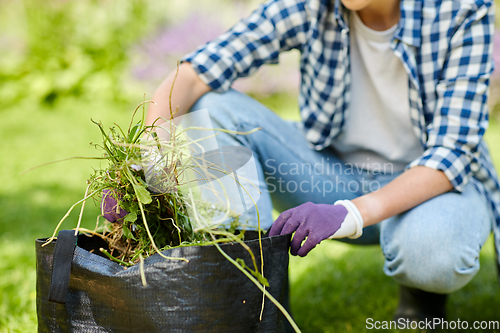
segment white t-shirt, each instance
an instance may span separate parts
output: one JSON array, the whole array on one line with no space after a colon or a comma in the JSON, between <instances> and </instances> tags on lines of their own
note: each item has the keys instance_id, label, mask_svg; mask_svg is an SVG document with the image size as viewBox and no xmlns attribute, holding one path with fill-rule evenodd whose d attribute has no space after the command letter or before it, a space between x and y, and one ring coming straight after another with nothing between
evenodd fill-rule
<instances>
[{"instance_id":1,"label":"white t-shirt","mask_svg":"<svg viewBox=\"0 0 500 333\"><path fill-rule=\"evenodd\" d=\"M375 31L364 25L356 12L352 11L350 19L350 52L352 81L351 88L351 101L349 107L349 115L341 133L332 144L345 162L357 165L358 168L386 172L403 170L406 165L422 154L423 149L413 130L410 117L408 75L399 59L389 47L397 25L385 31Z\"/></svg>"}]
</instances>

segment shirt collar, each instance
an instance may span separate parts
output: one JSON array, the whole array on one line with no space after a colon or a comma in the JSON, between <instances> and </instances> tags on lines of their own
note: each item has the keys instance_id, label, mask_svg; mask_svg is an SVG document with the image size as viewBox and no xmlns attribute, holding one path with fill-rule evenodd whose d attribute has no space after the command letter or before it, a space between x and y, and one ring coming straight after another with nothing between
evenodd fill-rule
<instances>
[{"instance_id":1,"label":"shirt collar","mask_svg":"<svg viewBox=\"0 0 500 333\"><path fill-rule=\"evenodd\" d=\"M419 0L401 0L400 10L401 12L401 17L399 23L398 29L396 30L395 37L403 42L403 43L417 47L421 46L421 34L422 12L422 5L423 1Z\"/></svg>"},{"instance_id":2,"label":"shirt collar","mask_svg":"<svg viewBox=\"0 0 500 333\"><path fill-rule=\"evenodd\" d=\"M401 9L401 17L394 36L401 41L406 44L418 47L421 43L421 32L422 10L422 0L401 0L400 11ZM347 9L342 5L341 0L335 0L334 13L335 18L342 29L348 28L348 22L346 16Z\"/></svg>"}]
</instances>

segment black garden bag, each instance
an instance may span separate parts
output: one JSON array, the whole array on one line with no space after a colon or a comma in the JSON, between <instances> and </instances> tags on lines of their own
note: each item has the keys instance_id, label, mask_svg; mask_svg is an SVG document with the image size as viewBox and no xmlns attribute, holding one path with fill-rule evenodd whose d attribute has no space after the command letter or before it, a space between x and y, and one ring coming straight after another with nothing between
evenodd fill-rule
<instances>
[{"instance_id":1,"label":"black garden bag","mask_svg":"<svg viewBox=\"0 0 500 333\"><path fill-rule=\"evenodd\" d=\"M166 256L187 258L189 262L165 259L157 254L145 259L144 268L147 286L142 286L139 264L127 269L100 255L99 247L106 247L106 243L97 237L74 236L74 231L61 231L57 240L43 247L46 239L37 239L36 244L37 268L37 300L38 332L253 332L283 332L286 320L277 307L266 297L262 320L259 320L263 298L262 292L241 272L222 256L215 246L194 246L171 249L163 252ZM264 262L264 276L268 279L270 286L267 290L282 303L287 290L289 235L262 239ZM234 259L241 258L250 267L251 260L247 251L238 243L221 244L221 248ZM254 253L260 267L260 253L258 239L244 241Z\"/></svg>"}]
</instances>

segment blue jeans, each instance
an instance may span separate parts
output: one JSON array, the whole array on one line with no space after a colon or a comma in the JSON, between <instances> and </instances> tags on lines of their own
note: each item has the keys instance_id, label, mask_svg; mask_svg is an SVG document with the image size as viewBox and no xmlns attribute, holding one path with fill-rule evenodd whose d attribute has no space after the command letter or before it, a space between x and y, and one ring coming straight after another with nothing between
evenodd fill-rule
<instances>
[{"instance_id":1,"label":"blue jeans","mask_svg":"<svg viewBox=\"0 0 500 333\"><path fill-rule=\"evenodd\" d=\"M272 208L283 211L306 202L332 204L339 199L352 199L380 188L398 176L401 172L393 172L390 164L381 165L379 169L370 172L345 163L336 156L335 151L328 149L317 151L310 148L301 131L300 125L283 120L257 101L241 93L231 90L223 94L212 92L205 95L193 106L192 110L208 109L213 127L245 132L260 126L261 130L249 135L219 133L216 138L219 146L244 146L252 150L256 162L261 194L257 202L262 228L267 229L273 224ZM406 212L390 218L376 225L365 228L362 237L351 243L366 244L379 243L385 257L384 272L401 284L435 293L449 293L459 289L469 282L479 269L479 254L491 231L492 215L486 200L473 185L467 185L462 193L449 192L436 197ZM255 222L255 211L250 210L244 214Z\"/></svg>"}]
</instances>

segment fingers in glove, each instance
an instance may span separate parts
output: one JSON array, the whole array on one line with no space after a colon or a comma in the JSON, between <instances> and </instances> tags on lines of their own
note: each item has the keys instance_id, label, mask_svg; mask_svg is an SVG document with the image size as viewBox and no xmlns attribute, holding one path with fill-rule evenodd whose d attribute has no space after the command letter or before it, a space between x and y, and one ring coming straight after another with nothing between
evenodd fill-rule
<instances>
[{"instance_id":1,"label":"fingers in glove","mask_svg":"<svg viewBox=\"0 0 500 333\"><path fill-rule=\"evenodd\" d=\"M317 240L312 237L308 237L301 248L297 251L296 255L302 257L306 256L309 252L319 244L319 242L317 242Z\"/></svg>"},{"instance_id":2,"label":"fingers in glove","mask_svg":"<svg viewBox=\"0 0 500 333\"><path fill-rule=\"evenodd\" d=\"M271 227L269 234L269 237L280 235L282 235L285 233L282 233L283 228L291 216L292 214L289 210L280 214L278 218L276 220Z\"/></svg>"},{"instance_id":3,"label":"fingers in glove","mask_svg":"<svg viewBox=\"0 0 500 333\"><path fill-rule=\"evenodd\" d=\"M297 255L301 247L302 242L308 237L309 233L309 229L305 228L298 228L293 237L290 247L290 253L293 255Z\"/></svg>"},{"instance_id":4,"label":"fingers in glove","mask_svg":"<svg viewBox=\"0 0 500 333\"><path fill-rule=\"evenodd\" d=\"M295 217L293 216L289 219L288 219L281 232L281 235L291 234L297 231L300 227L303 222L304 224L304 219L299 220Z\"/></svg>"}]
</instances>

